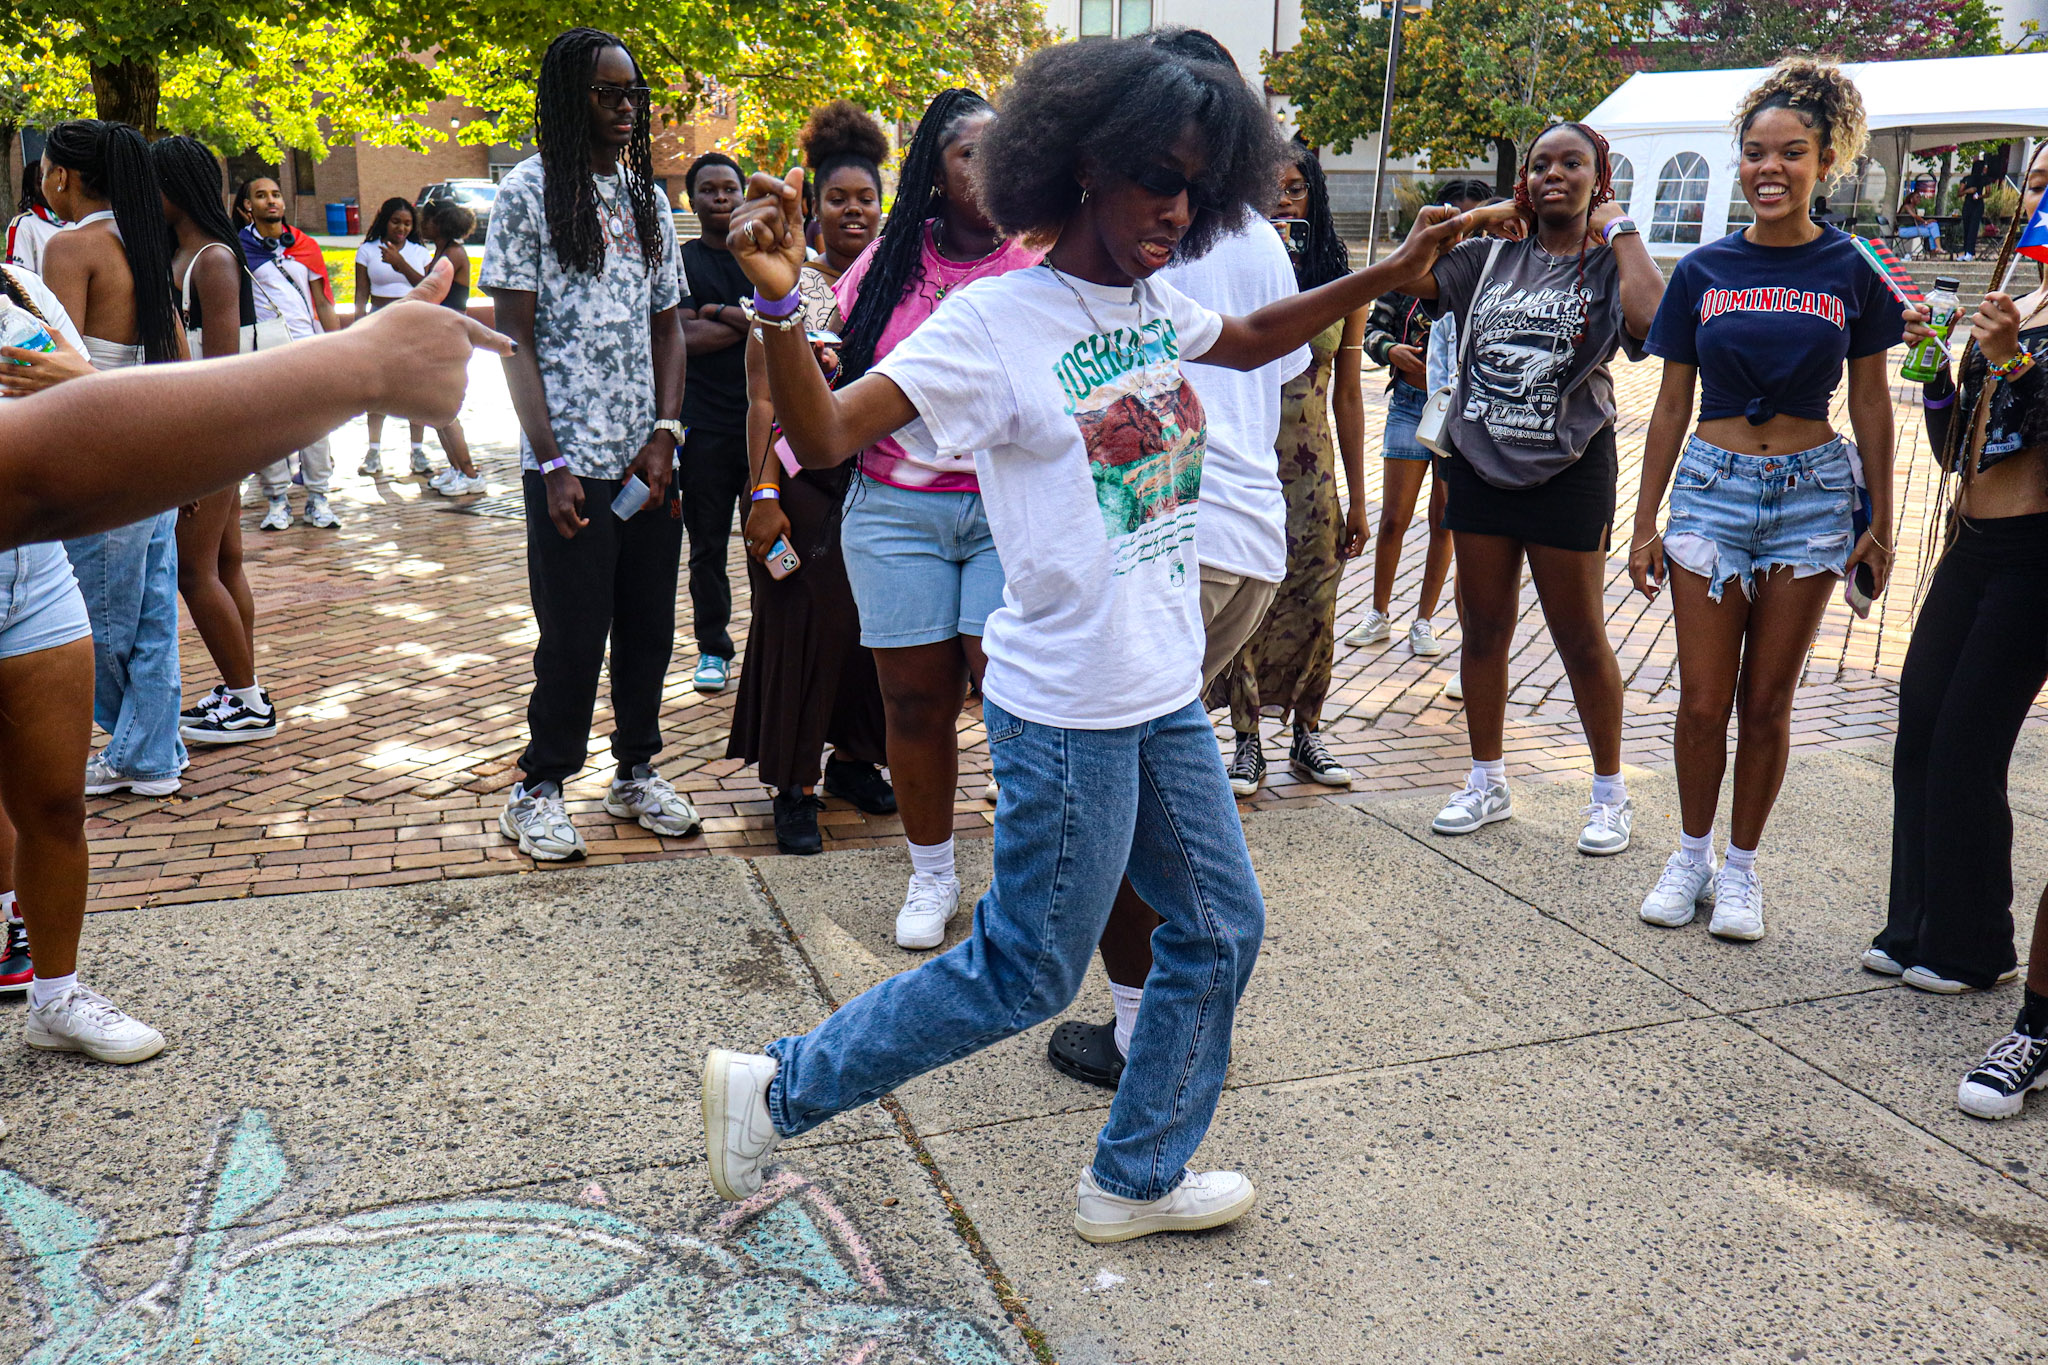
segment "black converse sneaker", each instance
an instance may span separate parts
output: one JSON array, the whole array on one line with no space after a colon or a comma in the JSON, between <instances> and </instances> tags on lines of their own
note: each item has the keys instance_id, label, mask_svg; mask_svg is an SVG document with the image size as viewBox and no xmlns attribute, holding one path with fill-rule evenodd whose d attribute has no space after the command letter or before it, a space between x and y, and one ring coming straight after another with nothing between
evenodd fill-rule
<instances>
[{"instance_id":1,"label":"black converse sneaker","mask_svg":"<svg viewBox=\"0 0 2048 1365\"><path fill-rule=\"evenodd\" d=\"M1236 749L1226 771L1232 792L1239 797L1251 797L1259 789L1267 767L1258 733L1238 733Z\"/></svg>"},{"instance_id":2,"label":"black converse sneaker","mask_svg":"<svg viewBox=\"0 0 2048 1365\"><path fill-rule=\"evenodd\" d=\"M2014 1031L1995 1043L1980 1062L1960 1083L1957 1099L1960 1109L1973 1116L1986 1119L2007 1118L2021 1113L2026 1094L2033 1090L2048 1088L2048 1039Z\"/></svg>"},{"instance_id":3,"label":"black converse sneaker","mask_svg":"<svg viewBox=\"0 0 2048 1365\"><path fill-rule=\"evenodd\" d=\"M186 720L181 723L180 734L187 743L205 745L231 744L275 737L279 727L276 709L265 691L259 691L259 706L252 707L230 694L222 697L212 710L198 720Z\"/></svg>"},{"instance_id":4,"label":"black converse sneaker","mask_svg":"<svg viewBox=\"0 0 2048 1365\"><path fill-rule=\"evenodd\" d=\"M1290 753L1290 765L1295 773L1323 785L1349 787L1353 781L1353 774L1329 753L1319 730L1303 730L1296 733Z\"/></svg>"},{"instance_id":5,"label":"black converse sneaker","mask_svg":"<svg viewBox=\"0 0 2048 1365\"><path fill-rule=\"evenodd\" d=\"M202 720L216 708L227 695L227 687L224 683L215 685L196 705L183 709L180 714L181 722L190 723Z\"/></svg>"}]
</instances>

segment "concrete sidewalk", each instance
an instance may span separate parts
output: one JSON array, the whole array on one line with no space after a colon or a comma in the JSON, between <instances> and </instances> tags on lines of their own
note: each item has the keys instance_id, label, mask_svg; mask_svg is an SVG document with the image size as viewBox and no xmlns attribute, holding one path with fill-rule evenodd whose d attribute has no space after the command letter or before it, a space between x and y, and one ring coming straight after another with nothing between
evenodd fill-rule
<instances>
[{"instance_id":1,"label":"concrete sidewalk","mask_svg":"<svg viewBox=\"0 0 2048 1365\"><path fill-rule=\"evenodd\" d=\"M0 1049L0 1097L15 1133L0 1147L0 1226L13 1275L0 1284L0 1361L323 1361L1140 1362L1513 1361L2017 1361L2048 1358L2048 1206L2041 1108L2000 1126L1965 1119L1951 1102L1958 1074L2009 1022L2018 993L1932 998L1861 973L1854 960L1881 910L1889 824L1886 755L1801 754L1762 856L1771 936L1753 947L1640 925L1633 910L1676 837L1671 779L1637 772L1638 847L1606 861L1573 853L1580 793L1552 783L1517 786L1518 819L1455 842L1425 833L1436 799L1252 813L1245 822L1270 906L1266 952L1242 1012L1229 1088L1201 1159L1253 1175L1260 1207L1228 1230L1096 1249L1071 1233L1071 1190L1110 1098L1048 1068L1042 1028L903 1088L891 1104L843 1116L783 1150L778 1178L753 1206L720 1205L703 1179L696 1068L707 1044L758 1046L912 961L889 938L906 860L886 851L760 861L709 859L93 915L88 926L91 975L172 1037L163 1057L128 1071ZM2014 766L2022 900L2048 876L2048 744L2030 733ZM1098 972L1070 1017L1108 1017ZM970 843L962 872L985 885L988 845Z\"/></svg>"}]
</instances>

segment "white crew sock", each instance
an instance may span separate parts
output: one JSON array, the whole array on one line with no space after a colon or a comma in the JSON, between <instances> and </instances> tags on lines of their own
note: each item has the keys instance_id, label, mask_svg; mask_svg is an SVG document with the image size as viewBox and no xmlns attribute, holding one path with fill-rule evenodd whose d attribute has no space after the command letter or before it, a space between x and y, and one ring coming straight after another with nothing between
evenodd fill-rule
<instances>
[{"instance_id":1,"label":"white crew sock","mask_svg":"<svg viewBox=\"0 0 2048 1365\"><path fill-rule=\"evenodd\" d=\"M1484 761L1475 759L1468 777L1467 790L1482 791L1497 786L1505 786L1505 759L1488 760Z\"/></svg>"},{"instance_id":2,"label":"white crew sock","mask_svg":"<svg viewBox=\"0 0 2048 1365\"><path fill-rule=\"evenodd\" d=\"M1597 804L1618 806L1627 800L1627 791L1625 781L1621 773L1619 771L1610 775L1595 774L1593 780L1592 801Z\"/></svg>"},{"instance_id":3,"label":"white crew sock","mask_svg":"<svg viewBox=\"0 0 2048 1365\"><path fill-rule=\"evenodd\" d=\"M953 839L949 837L944 842L931 845L920 845L906 840L915 874L941 880L950 880L956 877Z\"/></svg>"},{"instance_id":4,"label":"white crew sock","mask_svg":"<svg viewBox=\"0 0 2048 1365\"><path fill-rule=\"evenodd\" d=\"M1756 849L1743 850L1737 847L1731 842L1726 847L1725 862L1726 867L1753 878Z\"/></svg>"},{"instance_id":5,"label":"white crew sock","mask_svg":"<svg viewBox=\"0 0 2048 1365\"><path fill-rule=\"evenodd\" d=\"M380 440L370 440L366 446L366 456L374 456L380 453Z\"/></svg>"},{"instance_id":6,"label":"white crew sock","mask_svg":"<svg viewBox=\"0 0 2048 1365\"><path fill-rule=\"evenodd\" d=\"M30 1010L38 1009L58 998L78 984L76 972L65 976L49 978L35 976L31 981L28 1002Z\"/></svg>"},{"instance_id":7,"label":"white crew sock","mask_svg":"<svg viewBox=\"0 0 2048 1365\"><path fill-rule=\"evenodd\" d=\"M1713 855L1712 847L1713 835L1711 828L1706 835L1695 837L1681 832L1680 851L1683 857L1694 866L1711 866Z\"/></svg>"},{"instance_id":8,"label":"white crew sock","mask_svg":"<svg viewBox=\"0 0 2048 1365\"><path fill-rule=\"evenodd\" d=\"M227 695L253 710L259 710L263 707L262 690L259 681L246 688L227 688Z\"/></svg>"},{"instance_id":9,"label":"white crew sock","mask_svg":"<svg viewBox=\"0 0 2048 1365\"><path fill-rule=\"evenodd\" d=\"M17 893L13 891L0 892L0 911L4 911L6 919L15 920L21 918L17 909Z\"/></svg>"},{"instance_id":10,"label":"white crew sock","mask_svg":"<svg viewBox=\"0 0 2048 1365\"><path fill-rule=\"evenodd\" d=\"M1120 1054L1127 1057L1132 1035L1142 1002L1143 988L1122 986L1112 983L1110 987L1115 1009L1114 1040Z\"/></svg>"},{"instance_id":11,"label":"white crew sock","mask_svg":"<svg viewBox=\"0 0 2048 1365\"><path fill-rule=\"evenodd\" d=\"M413 454L421 455L425 455L425 446L423 442L415 442L411 444L410 449Z\"/></svg>"}]
</instances>

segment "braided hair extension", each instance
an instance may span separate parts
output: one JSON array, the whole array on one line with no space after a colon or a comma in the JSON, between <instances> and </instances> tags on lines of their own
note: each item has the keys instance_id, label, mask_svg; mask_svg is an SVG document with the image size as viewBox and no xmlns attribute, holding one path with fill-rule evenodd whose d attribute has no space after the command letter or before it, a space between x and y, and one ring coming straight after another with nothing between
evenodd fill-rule
<instances>
[{"instance_id":1,"label":"braided hair extension","mask_svg":"<svg viewBox=\"0 0 2048 1365\"><path fill-rule=\"evenodd\" d=\"M589 89L600 53L612 47L625 51L640 80L638 61L620 38L598 29L577 26L557 35L545 52L536 86L535 120L544 180L544 209L549 243L565 271L594 275L604 267L607 247L599 217L597 193L589 163ZM644 261L650 271L659 267L663 241L651 161L650 108L638 110L633 136L621 160L621 176Z\"/></svg>"},{"instance_id":2,"label":"braided hair extension","mask_svg":"<svg viewBox=\"0 0 2048 1365\"><path fill-rule=\"evenodd\" d=\"M993 108L980 94L957 86L943 91L930 102L906 151L899 176L895 200L878 237L840 348L840 383L842 387L865 374L875 360L875 350L888 319L922 277L924 224L943 206L943 153L953 142L962 123Z\"/></svg>"},{"instance_id":3,"label":"braided hair extension","mask_svg":"<svg viewBox=\"0 0 2048 1365\"><path fill-rule=\"evenodd\" d=\"M147 362L155 363L178 359L179 326L169 277L174 243L162 212L161 193L146 141L136 129L126 124L93 119L60 122L47 134L46 159L77 174L91 193L109 202L133 279L138 334Z\"/></svg>"},{"instance_id":4,"label":"braided hair extension","mask_svg":"<svg viewBox=\"0 0 2048 1365\"><path fill-rule=\"evenodd\" d=\"M383 202L364 237L364 243L380 243L385 240L390 220L396 212L405 211L415 219L413 237L417 237L418 213L412 202L402 197L394 196Z\"/></svg>"},{"instance_id":5,"label":"braided hair extension","mask_svg":"<svg viewBox=\"0 0 2048 1365\"><path fill-rule=\"evenodd\" d=\"M54 337L58 331L41 309L14 277L13 271L24 267L8 265L0 269L0 294L4 294L12 303L26 310L49 330Z\"/></svg>"},{"instance_id":6,"label":"braided hair extension","mask_svg":"<svg viewBox=\"0 0 2048 1365\"><path fill-rule=\"evenodd\" d=\"M256 322L252 283L237 230L221 198L222 170L212 153L199 141L183 134L161 139L150 147L150 156L164 197L179 208L208 239L221 243L233 253L240 281L240 319L244 325ZM198 301L194 298L194 315L186 320L188 327L199 327Z\"/></svg>"},{"instance_id":7,"label":"braided hair extension","mask_svg":"<svg viewBox=\"0 0 2048 1365\"><path fill-rule=\"evenodd\" d=\"M1304 290L1315 288L1350 274L1349 253L1336 228L1330 206L1327 182L1317 153L1297 135L1291 139L1290 150L1307 186L1306 220L1310 226L1306 248L1294 265L1299 287Z\"/></svg>"},{"instance_id":8,"label":"braided hair extension","mask_svg":"<svg viewBox=\"0 0 2048 1365\"><path fill-rule=\"evenodd\" d=\"M1585 338L1587 321L1590 316L1590 300L1584 287L1585 266L1592 209L1613 199L1612 168L1608 141L1596 130L1581 122L1560 120L1551 124L1531 142L1515 181L1512 200L1530 225L1530 242L1535 245L1536 212L1528 184L1529 169L1536 146L1559 127L1574 130L1595 153L1595 185L1586 210L1587 228L1581 233L1574 289L1581 312L1580 328L1573 338L1574 347Z\"/></svg>"}]
</instances>

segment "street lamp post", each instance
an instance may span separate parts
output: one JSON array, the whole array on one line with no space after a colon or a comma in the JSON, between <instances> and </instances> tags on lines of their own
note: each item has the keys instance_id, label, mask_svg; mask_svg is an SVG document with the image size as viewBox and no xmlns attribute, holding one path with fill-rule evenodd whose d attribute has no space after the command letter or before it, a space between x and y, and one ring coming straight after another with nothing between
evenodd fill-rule
<instances>
[{"instance_id":1,"label":"street lamp post","mask_svg":"<svg viewBox=\"0 0 2048 1365\"><path fill-rule=\"evenodd\" d=\"M1377 227L1386 170L1387 152L1404 14L1419 14L1431 8L1432 0L1401 0L1392 5L1392 20L1383 88L1383 100L1373 197L1369 214L1368 233L1368 266L1376 260L1378 240ZM1369 8L1378 9L1376 3Z\"/></svg>"}]
</instances>

